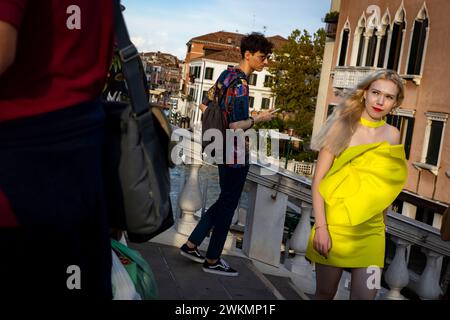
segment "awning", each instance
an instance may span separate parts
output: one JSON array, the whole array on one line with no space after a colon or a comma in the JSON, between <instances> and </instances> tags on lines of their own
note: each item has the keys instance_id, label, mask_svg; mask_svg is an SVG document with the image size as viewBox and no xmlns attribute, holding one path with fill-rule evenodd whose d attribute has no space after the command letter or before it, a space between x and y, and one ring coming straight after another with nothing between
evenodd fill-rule
<instances>
[{"instance_id":1,"label":"awning","mask_svg":"<svg viewBox=\"0 0 450 320\"><path fill-rule=\"evenodd\" d=\"M279 131L274 130L270 130L269 133L270 137L274 139L284 140L299 141L303 141L303 140L293 136L291 138L288 134L279 132Z\"/></svg>"},{"instance_id":2,"label":"awning","mask_svg":"<svg viewBox=\"0 0 450 320\"><path fill-rule=\"evenodd\" d=\"M150 94L159 95L167 91L165 90L167 89L156 89L154 90L149 90Z\"/></svg>"}]
</instances>

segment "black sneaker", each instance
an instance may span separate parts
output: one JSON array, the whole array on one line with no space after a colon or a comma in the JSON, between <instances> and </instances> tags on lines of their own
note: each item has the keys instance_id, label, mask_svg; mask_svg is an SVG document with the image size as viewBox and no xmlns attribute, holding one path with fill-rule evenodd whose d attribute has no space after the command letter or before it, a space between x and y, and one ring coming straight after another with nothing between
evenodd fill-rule
<instances>
[{"instance_id":1,"label":"black sneaker","mask_svg":"<svg viewBox=\"0 0 450 320\"><path fill-rule=\"evenodd\" d=\"M208 263L209 262L205 260L203 264L203 271L210 273L227 276L237 276L240 274L239 273L228 265L223 259L219 259L216 263L212 264Z\"/></svg>"},{"instance_id":2,"label":"black sneaker","mask_svg":"<svg viewBox=\"0 0 450 320\"><path fill-rule=\"evenodd\" d=\"M180 248L180 254L185 257L198 263L203 263L205 262L205 258L200 254L196 246L194 249L190 249L186 244L182 244L184 245Z\"/></svg>"}]
</instances>

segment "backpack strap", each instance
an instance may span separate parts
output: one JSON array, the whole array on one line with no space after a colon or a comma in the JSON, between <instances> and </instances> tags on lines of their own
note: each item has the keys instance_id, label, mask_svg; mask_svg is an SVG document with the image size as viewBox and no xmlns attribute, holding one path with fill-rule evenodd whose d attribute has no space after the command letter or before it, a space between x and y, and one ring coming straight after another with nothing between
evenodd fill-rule
<instances>
[{"instance_id":1,"label":"backpack strap","mask_svg":"<svg viewBox=\"0 0 450 320\"><path fill-rule=\"evenodd\" d=\"M220 104L226 96L226 94L229 88L231 88L235 85L237 81L244 79L245 79L244 77L240 76L237 73L237 75L229 84L224 91L224 95L221 96L219 101L218 93L219 94L217 87L217 81L215 85L216 88L214 98L216 99L220 107ZM234 96L233 94L233 98L232 105L234 102ZM226 109L225 111L227 111Z\"/></svg>"}]
</instances>

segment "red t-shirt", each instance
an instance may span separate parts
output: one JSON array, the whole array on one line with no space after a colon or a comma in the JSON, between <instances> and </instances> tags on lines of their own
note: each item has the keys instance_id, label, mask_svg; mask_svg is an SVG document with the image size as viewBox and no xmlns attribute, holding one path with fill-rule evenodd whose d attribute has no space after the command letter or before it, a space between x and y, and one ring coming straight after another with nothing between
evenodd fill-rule
<instances>
[{"instance_id":1,"label":"red t-shirt","mask_svg":"<svg viewBox=\"0 0 450 320\"><path fill-rule=\"evenodd\" d=\"M14 26L18 31L18 39L16 56L13 65L0 76L0 121L4 121L36 115L65 108L76 104L98 98L104 86L112 55L113 31L112 0L0 0L0 19Z\"/></svg>"}]
</instances>

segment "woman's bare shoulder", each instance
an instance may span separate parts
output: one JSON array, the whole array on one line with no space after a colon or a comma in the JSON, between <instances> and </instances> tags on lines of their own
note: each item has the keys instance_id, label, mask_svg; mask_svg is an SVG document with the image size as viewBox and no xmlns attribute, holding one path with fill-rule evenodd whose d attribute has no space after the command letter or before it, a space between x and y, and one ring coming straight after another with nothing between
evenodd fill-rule
<instances>
[{"instance_id":1,"label":"woman's bare shoulder","mask_svg":"<svg viewBox=\"0 0 450 320\"><path fill-rule=\"evenodd\" d=\"M395 145L400 143L400 132L398 128L389 124L386 124L385 135L390 144Z\"/></svg>"}]
</instances>

